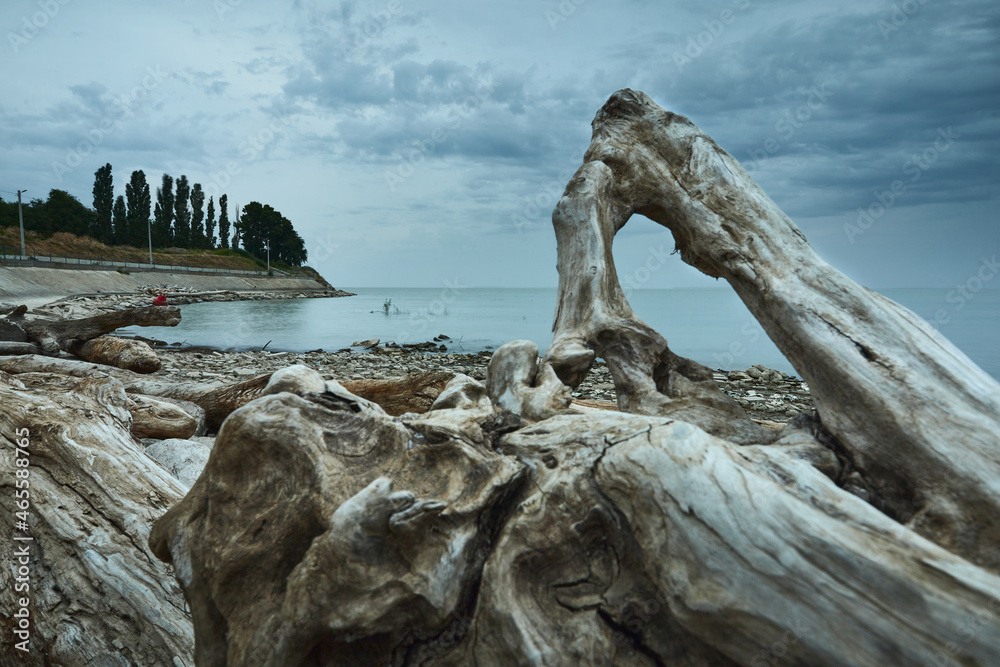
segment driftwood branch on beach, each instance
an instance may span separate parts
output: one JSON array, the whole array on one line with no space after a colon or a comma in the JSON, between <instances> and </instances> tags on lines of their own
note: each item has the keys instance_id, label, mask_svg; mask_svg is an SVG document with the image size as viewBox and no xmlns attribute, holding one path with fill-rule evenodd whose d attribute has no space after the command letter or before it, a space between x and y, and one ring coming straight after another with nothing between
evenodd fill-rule
<instances>
[{"instance_id":1,"label":"driftwood branch on beach","mask_svg":"<svg viewBox=\"0 0 1000 667\"><path fill-rule=\"evenodd\" d=\"M125 383L127 390L132 393L190 401L202 407L206 411L207 426L210 431L216 431L230 413L262 395L273 374L262 374L253 378L236 383L216 385L138 380ZM379 405L390 415L399 415L408 412L425 412L455 374L450 372L429 372L396 378L344 381L343 386L347 391Z\"/></svg>"},{"instance_id":2,"label":"driftwood branch on beach","mask_svg":"<svg viewBox=\"0 0 1000 667\"><path fill-rule=\"evenodd\" d=\"M185 400L196 404L205 410L207 428L214 433L232 412L260 396L272 374L264 374L241 382L223 385L209 385L198 383L178 383L142 380L129 383L125 386L128 392L151 396Z\"/></svg>"},{"instance_id":3,"label":"driftwood branch on beach","mask_svg":"<svg viewBox=\"0 0 1000 667\"><path fill-rule=\"evenodd\" d=\"M176 326L180 321L180 310L173 307L149 307L125 309L79 319L24 318L28 308L22 305L16 308L0 321L0 355L15 354L35 354L58 355L60 351L65 351L86 360L144 373L152 373L161 366L154 351L143 341L111 338L104 335L126 326Z\"/></svg>"},{"instance_id":4,"label":"driftwood branch on beach","mask_svg":"<svg viewBox=\"0 0 1000 667\"><path fill-rule=\"evenodd\" d=\"M453 372L441 371L417 374L401 377L381 379L343 381L342 385L350 392L378 404L390 415L399 415L409 412L422 413L429 409L443 389L454 376Z\"/></svg>"},{"instance_id":5,"label":"driftwood branch on beach","mask_svg":"<svg viewBox=\"0 0 1000 667\"><path fill-rule=\"evenodd\" d=\"M55 353L61 350L66 350L71 341L87 341L127 326L175 326L181 321L179 308L150 306L141 308L126 309L79 319L59 320L48 320L44 319L24 320L21 325L29 340L35 341L48 353Z\"/></svg>"}]
</instances>

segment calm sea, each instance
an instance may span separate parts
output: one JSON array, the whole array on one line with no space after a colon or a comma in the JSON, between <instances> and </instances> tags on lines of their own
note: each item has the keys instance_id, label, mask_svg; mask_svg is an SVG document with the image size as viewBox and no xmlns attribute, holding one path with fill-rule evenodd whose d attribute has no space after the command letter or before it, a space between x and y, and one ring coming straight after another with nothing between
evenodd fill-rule
<instances>
[{"instance_id":1,"label":"calm sea","mask_svg":"<svg viewBox=\"0 0 1000 667\"><path fill-rule=\"evenodd\" d=\"M374 338L401 343L423 342L441 334L449 336L448 348L453 351L478 352L517 339L532 339L543 352L551 342L556 289L474 288L344 288L357 293L356 297L190 304L182 307L182 323L174 328L131 328L129 332L187 344L232 348L303 351L315 349L335 350L349 346L355 341ZM667 338L672 350L713 368L745 368L757 362L790 373L795 372L731 289L670 289L666 290L635 290L628 298L637 315ZM932 322L941 310L947 316L938 329L993 377L1000 379L1000 346L996 345L1000 321L1000 290L983 290L962 304L949 289L893 289L880 292ZM388 315L383 307L390 300Z\"/></svg>"}]
</instances>

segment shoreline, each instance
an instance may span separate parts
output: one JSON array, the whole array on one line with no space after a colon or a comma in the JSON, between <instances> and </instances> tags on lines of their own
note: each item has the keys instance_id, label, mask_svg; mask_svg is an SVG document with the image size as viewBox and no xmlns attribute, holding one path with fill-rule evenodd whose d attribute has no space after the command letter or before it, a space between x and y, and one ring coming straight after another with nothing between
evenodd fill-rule
<instances>
[{"instance_id":1,"label":"shoreline","mask_svg":"<svg viewBox=\"0 0 1000 667\"><path fill-rule=\"evenodd\" d=\"M162 362L161 369L149 375L150 379L174 382L237 382L295 364L301 364L316 369L325 379L346 380L385 379L432 371L447 371L464 374L483 382L492 351L475 352L427 351L428 343L408 347L345 348L337 351L231 350L202 346L153 345ZM167 294L169 305L182 305L207 301L229 301L310 298L336 298L355 295L341 290L261 290L243 291L227 290L205 291L175 286L160 285L129 292L72 295L29 307L32 315L63 318L79 318L116 310L150 305L152 298L161 292ZM713 369L713 378L720 389L732 397L752 418L776 424L786 423L801 412L812 412L814 408L808 386L800 379L758 364L746 369ZM611 375L603 360L599 360L583 382L573 393L574 400L593 402L593 407L615 409L616 396ZM29 297L16 302L27 304L45 299ZM141 335L127 336L149 341Z\"/></svg>"},{"instance_id":2,"label":"shoreline","mask_svg":"<svg viewBox=\"0 0 1000 667\"><path fill-rule=\"evenodd\" d=\"M214 350L203 347L193 348L156 347L163 366L149 378L172 382L238 382L297 363L317 370L326 381L377 380L435 371L462 373L483 383L492 353L418 352L400 352L393 348L374 348L379 351L312 351L308 352L270 351L234 351ZM807 384L798 378L758 365L744 370L713 370L713 378L720 389L736 400L752 418L778 424L786 423L802 412L812 412L814 408ZM616 394L610 372L603 360L599 360L573 394L574 400L597 402L592 407L615 409Z\"/></svg>"}]
</instances>

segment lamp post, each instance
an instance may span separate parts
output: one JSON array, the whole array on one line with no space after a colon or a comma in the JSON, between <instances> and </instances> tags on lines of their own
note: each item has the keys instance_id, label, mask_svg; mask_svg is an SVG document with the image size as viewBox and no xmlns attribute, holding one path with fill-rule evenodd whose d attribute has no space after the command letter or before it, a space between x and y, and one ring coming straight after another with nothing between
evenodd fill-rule
<instances>
[{"instance_id":1,"label":"lamp post","mask_svg":"<svg viewBox=\"0 0 1000 667\"><path fill-rule=\"evenodd\" d=\"M25 241L23 219L22 204L21 195L27 190L17 190L20 231L21 249L22 258L26 258L27 255L25 245Z\"/></svg>"},{"instance_id":2,"label":"lamp post","mask_svg":"<svg viewBox=\"0 0 1000 667\"><path fill-rule=\"evenodd\" d=\"M269 252L269 241L268 239L267 246L267 271L268 275L270 275L270 271Z\"/></svg>"},{"instance_id":3,"label":"lamp post","mask_svg":"<svg viewBox=\"0 0 1000 667\"><path fill-rule=\"evenodd\" d=\"M149 250L150 268L153 268L152 246L151 239L151 220L147 217L147 224L149 243Z\"/></svg>"}]
</instances>

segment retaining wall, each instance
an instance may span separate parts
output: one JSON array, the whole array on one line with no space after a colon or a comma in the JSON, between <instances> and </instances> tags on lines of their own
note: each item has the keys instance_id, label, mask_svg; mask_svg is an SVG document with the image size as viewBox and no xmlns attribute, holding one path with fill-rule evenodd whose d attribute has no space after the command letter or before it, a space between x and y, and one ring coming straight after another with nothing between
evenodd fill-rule
<instances>
[{"instance_id":1,"label":"retaining wall","mask_svg":"<svg viewBox=\"0 0 1000 667\"><path fill-rule=\"evenodd\" d=\"M201 290L228 290L241 291L264 290L322 290L326 288L317 281L302 277L282 276L254 276L136 271L127 274L112 270L85 270L0 266L0 299L9 301L11 297L40 297L51 296L55 298L77 294L132 292L145 287L163 284Z\"/></svg>"}]
</instances>

